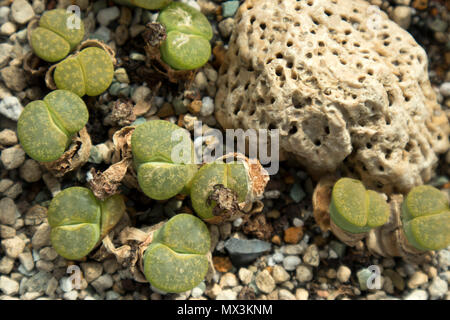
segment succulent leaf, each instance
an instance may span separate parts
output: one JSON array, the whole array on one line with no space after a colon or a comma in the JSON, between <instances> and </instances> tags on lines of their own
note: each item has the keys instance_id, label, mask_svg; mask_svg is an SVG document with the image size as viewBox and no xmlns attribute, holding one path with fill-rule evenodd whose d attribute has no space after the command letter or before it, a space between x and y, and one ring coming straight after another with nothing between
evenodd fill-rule
<instances>
[{"instance_id":1,"label":"succulent leaf","mask_svg":"<svg viewBox=\"0 0 450 320\"><path fill-rule=\"evenodd\" d=\"M84 127L88 120L89 115L86 105L80 97L70 91L62 90L55 90L44 97L44 99L31 102L25 108L19 118L17 126L18 137L21 144L27 154L32 158L38 161L44 162L53 161L59 158L65 151L70 142L73 135Z\"/></svg>"},{"instance_id":2,"label":"succulent leaf","mask_svg":"<svg viewBox=\"0 0 450 320\"><path fill-rule=\"evenodd\" d=\"M169 199L182 191L190 182L197 171L197 166L195 162L194 147L188 131L177 126L167 121L159 120L154 120L142 124L136 127L131 139L132 151L137 172L139 185L145 194L151 198L159 200Z\"/></svg>"},{"instance_id":3,"label":"succulent leaf","mask_svg":"<svg viewBox=\"0 0 450 320\"><path fill-rule=\"evenodd\" d=\"M186 291L191 289L198 285L204 278L208 269L208 260L206 256L210 246L210 237L209 232L206 226L201 220L194 216L187 214L178 214L167 222L158 232L152 243L147 249L144 255L144 273L148 281L156 288L168 292L177 293Z\"/></svg>"},{"instance_id":4,"label":"succulent leaf","mask_svg":"<svg viewBox=\"0 0 450 320\"><path fill-rule=\"evenodd\" d=\"M96 96L102 93L108 88L112 81L114 73L114 67L111 58L105 50L95 47L88 47L77 54L64 60L57 65L54 72L54 79L56 86L60 89L70 90L80 96L88 95L89 96Z\"/></svg>"},{"instance_id":5,"label":"succulent leaf","mask_svg":"<svg viewBox=\"0 0 450 320\"><path fill-rule=\"evenodd\" d=\"M39 20L39 27L31 31L31 45L35 54L44 60L50 62L55 62L64 58L80 43L84 36L84 26L83 21L79 18L80 26L79 28L69 28L67 21L71 18L72 14L63 9L53 9L55 10L46 11Z\"/></svg>"},{"instance_id":6,"label":"succulent leaf","mask_svg":"<svg viewBox=\"0 0 450 320\"><path fill-rule=\"evenodd\" d=\"M119 221L125 211L125 207L123 199L120 195L113 196L103 201L99 201L89 189L81 187L72 187L59 192L53 199L49 207L48 214L48 220L51 227L51 241L54 248L60 255L67 259L78 260L89 254L102 237Z\"/></svg>"},{"instance_id":7,"label":"succulent leaf","mask_svg":"<svg viewBox=\"0 0 450 320\"><path fill-rule=\"evenodd\" d=\"M372 228L378 227L384 224L388 221L390 212L389 206L380 194L370 190L366 190L363 184L358 180L347 178L342 178L336 182L333 188L330 209L330 217L337 226L346 231L352 233L361 233L369 231Z\"/></svg>"},{"instance_id":8,"label":"succulent leaf","mask_svg":"<svg viewBox=\"0 0 450 320\"><path fill-rule=\"evenodd\" d=\"M201 12L186 4L177 2L172 2L159 14L158 21L166 27L167 37L161 45L160 50L162 59L174 69L185 70L190 70L198 68L205 64L208 60L211 54L211 46L209 42L213 35L211 26L208 20Z\"/></svg>"},{"instance_id":9,"label":"succulent leaf","mask_svg":"<svg viewBox=\"0 0 450 320\"><path fill-rule=\"evenodd\" d=\"M249 189L247 174L247 170L242 162L237 162L225 163L218 161L202 166L192 181L191 192L190 194L193 207L200 218L205 219L209 219L214 217L213 213L213 209L216 205L215 201L208 201L209 198L213 190L215 185L222 185L227 188L233 190L237 195L237 201L240 203L246 200Z\"/></svg>"},{"instance_id":10,"label":"succulent leaf","mask_svg":"<svg viewBox=\"0 0 450 320\"><path fill-rule=\"evenodd\" d=\"M431 186L424 186L414 187L407 196L402 205L402 219L406 238L416 249L424 251L431 250L438 250L447 247L450 243L450 210L447 196L437 189Z\"/></svg>"}]
</instances>

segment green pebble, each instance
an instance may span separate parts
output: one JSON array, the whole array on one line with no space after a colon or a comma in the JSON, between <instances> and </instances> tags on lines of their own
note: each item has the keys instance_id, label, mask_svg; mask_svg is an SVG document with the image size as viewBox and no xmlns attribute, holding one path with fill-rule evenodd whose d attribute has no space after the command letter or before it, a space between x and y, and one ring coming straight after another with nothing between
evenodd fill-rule
<instances>
[{"instance_id":1,"label":"green pebble","mask_svg":"<svg viewBox=\"0 0 450 320\"><path fill-rule=\"evenodd\" d=\"M227 17L233 17L239 7L239 1L227 1L222 3L222 16L226 18Z\"/></svg>"}]
</instances>

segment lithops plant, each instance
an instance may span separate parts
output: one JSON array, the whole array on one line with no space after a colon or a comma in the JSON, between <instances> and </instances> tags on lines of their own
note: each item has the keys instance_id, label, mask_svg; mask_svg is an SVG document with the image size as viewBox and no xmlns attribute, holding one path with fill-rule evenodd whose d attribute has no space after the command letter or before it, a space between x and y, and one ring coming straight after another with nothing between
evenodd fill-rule
<instances>
[{"instance_id":1,"label":"lithops plant","mask_svg":"<svg viewBox=\"0 0 450 320\"><path fill-rule=\"evenodd\" d=\"M193 207L198 216L210 223L219 223L236 218L237 216L263 194L264 190L269 178L267 173L258 162L250 160L243 155L239 154L229 154L211 163L203 165L193 179L191 185L190 195Z\"/></svg>"},{"instance_id":2,"label":"lithops plant","mask_svg":"<svg viewBox=\"0 0 450 320\"><path fill-rule=\"evenodd\" d=\"M446 195L434 187L423 185L414 188L410 191L402 205L402 218L405 235L409 243L417 249L422 251L443 249L450 245L450 211L448 199Z\"/></svg>"},{"instance_id":3,"label":"lithops plant","mask_svg":"<svg viewBox=\"0 0 450 320\"><path fill-rule=\"evenodd\" d=\"M213 35L211 26L206 18L201 12L186 4L177 2L173 2L161 11L157 21L166 27L167 38L162 43L160 49L162 59L174 69L183 70L190 70L198 68L202 66L207 62L211 55L211 46L209 42Z\"/></svg>"},{"instance_id":4,"label":"lithops plant","mask_svg":"<svg viewBox=\"0 0 450 320\"><path fill-rule=\"evenodd\" d=\"M192 140L188 131L176 125L164 120L152 120L137 126L131 137L131 142L134 164L136 169L139 186L148 197L158 200L164 200L172 197L189 188L190 183L197 170L197 166L195 162L195 154Z\"/></svg>"},{"instance_id":5,"label":"lithops plant","mask_svg":"<svg viewBox=\"0 0 450 320\"><path fill-rule=\"evenodd\" d=\"M97 47L88 47L79 52L74 55L67 58L56 65L53 76L57 88L69 90L80 96L88 95L89 96L96 96L102 93L108 88L112 81L114 73L114 67L112 57L104 50Z\"/></svg>"},{"instance_id":6,"label":"lithops plant","mask_svg":"<svg viewBox=\"0 0 450 320\"><path fill-rule=\"evenodd\" d=\"M42 59L49 62L55 62L64 58L80 43L84 36L84 25L82 20L78 19L79 24L74 28L70 28L68 21L73 18L73 14L63 9L53 9L55 10L46 11L39 20L39 26L30 32L30 44L35 54Z\"/></svg>"},{"instance_id":7,"label":"lithops plant","mask_svg":"<svg viewBox=\"0 0 450 320\"><path fill-rule=\"evenodd\" d=\"M223 194L222 198L226 198L230 204L227 209L231 211L240 211L238 204L245 202L249 189L249 183L246 170L244 164L240 162L225 163L220 161L203 165L195 176L193 180L190 194L193 207L198 216L205 220L213 219L214 217L219 216L222 212L221 208L216 206L222 201L218 198L214 199L210 197L215 192L219 198Z\"/></svg>"},{"instance_id":8,"label":"lithops plant","mask_svg":"<svg viewBox=\"0 0 450 320\"><path fill-rule=\"evenodd\" d=\"M146 9L153 10L160 9L164 7L169 4L172 0L114 0L116 3L129 6L135 6L140 7Z\"/></svg>"},{"instance_id":9,"label":"lithops plant","mask_svg":"<svg viewBox=\"0 0 450 320\"><path fill-rule=\"evenodd\" d=\"M385 199L377 192L370 190L366 190L363 184L358 180L347 178L342 178L336 182L333 188L330 207L330 215L332 222L340 228L350 233L364 233L373 228L379 227L388 222L390 213L390 209Z\"/></svg>"},{"instance_id":10,"label":"lithops plant","mask_svg":"<svg viewBox=\"0 0 450 320\"><path fill-rule=\"evenodd\" d=\"M89 114L86 106L82 99L72 92L65 90L55 90L46 95L43 100L32 101L24 109L18 120L17 129L18 136L20 143L27 154L32 158L41 162L48 162L56 160L65 152L71 141L73 136L84 127L88 120Z\"/></svg>"},{"instance_id":11,"label":"lithops plant","mask_svg":"<svg viewBox=\"0 0 450 320\"><path fill-rule=\"evenodd\" d=\"M89 254L101 240L117 223L122 217L125 211L125 205L122 196L117 194L103 201L98 200L89 189L82 187L72 187L62 191L55 196L50 204L48 212L48 221L51 227L51 243L56 252L66 259L75 260L79 260Z\"/></svg>"},{"instance_id":12,"label":"lithops plant","mask_svg":"<svg viewBox=\"0 0 450 320\"><path fill-rule=\"evenodd\" d=\"M208 260L206 255L210 247L210 235L207 227L200 219L192 215L186 214L178 214L165 223L163 227L157 231L150 246L146 250L143 259L143 266L145 276L152 286L162 291L174 293L184 292L193 288L199 284L205 277L208 270Z\"/></svg>"}]
</instances>

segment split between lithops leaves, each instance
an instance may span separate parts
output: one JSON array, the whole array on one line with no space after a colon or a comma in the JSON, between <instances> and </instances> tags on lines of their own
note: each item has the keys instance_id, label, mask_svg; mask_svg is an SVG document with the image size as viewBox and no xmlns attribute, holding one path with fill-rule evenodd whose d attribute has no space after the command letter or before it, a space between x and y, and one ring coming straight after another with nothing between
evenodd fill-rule
<instances>
[{"instance_id":1,"label":"split between lithops leaves","mask_svg":"<svg viewBox=\"0 0 450 320\"><path fill-rule=\"evenodd\" d=\"M211 46L209 42L213 35L211 26L207 18L201 12L186 4L178 2L173 2L161 11L158 20L166 29L167 37L161 45L160 50L162 59L174 69L183 70L190 70L198 68L202 66L207 62L211 55Z\"/></svg>"},{"instance_id":2,"label":"split between lithops leaves","mask_svg":"<svg viewBox=\"0 0 450 320\"><path fill-rule=\"evenodd\" d=\"M51 227L51 243L56 252L66 259L75 260L81 259L90 253L102 239L117 223L122 217L125 211L125 203L121 195L115 195L103 201L98 200L94 195L91 190L83 187L72 187L62 191L55 196L50 204L48 212L48 221Z\"/></svg>"},{"instance_id":3,"label":"split between lithops leaves","mask_svg":"<svg viewBox=\"0 0 450 320\"><path fill-rule=\"evenodd\" d=\"M335 225L348 232L353 233L363 233L368 231L373 228L379 227L389 221L390 209L385 199L377 192L370 190L366 190L363 184L358 180L347 178L340 178L333 187L330 208L330 216Z\"/></svg>"},{"instance_id":4,"label":"split between lithops leaves","mask_svg":"<svg viewBox=\"0 0 450 320\"><path fill-rule=\"evenodd\" d=\"M18 120L17 126L17 130L19 141L26 153L32 158L41 162L47 162L56 160L65 152L70 143L73 136L84 127L88 120L89 114L86 106L83 100L78 96L72 92L65 90L55 90L50 93L41 100L31 102L25 107Z\"/></svg>"},{"instance_id":5,"label":"split between lithops leaves","mask_svg":"<svg viewBox=\"0 0 450 320\"><path fill-rule=\"evenodd\" d=\"M42 59L49 62L55 62L64 58L80 43L84 36L84 26L83 21L71 13L63 9L53 9L55 10L46 11L39 20L39 26L31 31L30 40L30 44L35 54ZM69 22L74 19L78 19L73 22L79 22L79 27L71 28Z\"/></svg>"},{"instance_id":6,"label":"split between lithops leaves","mask_svg":"<svg viewBox=\"0 0 450 320\"><path fill-rule=\"evenodd\" d=\"M150 10L154 10L163 8L164 7L169 4L172 0L114 0L116 3L129 6L135 6Z\"/></svg>"},{"instance_id":7,"label":"split between lithops leaves","mask_svg":"<svg viewBox=\"0 0 450 320\"><path fill-rule=\"evenodd\" d=\"M88 95L89 96L96 96L101 94L108 88L112 81L114 74L114 67L112 59L106 51L97 47L89 47L76 54L67 58L61 62L57 64L53 75L55 83L58 89L65 89L73 92L80 96Z\"/></svg>"},{"instance_id":8,"label":"split between lithops leaves","mask_svg":"<svg viewBox=\"0 0 450 320\"><path fill-rule=\"evenodd\" d=\"M165 200L170 198L189 188L190 183L197 170L197 166L195 160L194 146L188 131L176 125L164 120L152 120L137 126L132 135L131 141L134 163L137 173L138 183L142 190L148 197L158 200Z\"/></svg>"},{"instance_id":9,"label":"split between lithops leaves","mask_svg":"<svg viewBox=\"0 0 450 320\"><path fill-rule=\"evenodd\" d=\"M210 247L210 235L207 227L200 219L192 215L186 214L178 214L165 223L161 229L157 231L150 246L145 251L143 259L144 273L146 278L153 287L166 292L175 293L184 292L197 286L205 277L208 270L208 260L206 255Z\"/></svg>"},{"instance_id":10,"label":"split between lithops leaves","mask_svg":"<svg viewBox=\"0 0 450 320\"><path fill-rule=\"evenodd\" d=\"M448 199L446 195L437 189L431 186L422 185L414 188L410 191L402 205L402 219L405 235L409 243L419 250L425 251L430 250L437 250L445 248L450 245L450 211Z\"/></svg>"}]
</instances>

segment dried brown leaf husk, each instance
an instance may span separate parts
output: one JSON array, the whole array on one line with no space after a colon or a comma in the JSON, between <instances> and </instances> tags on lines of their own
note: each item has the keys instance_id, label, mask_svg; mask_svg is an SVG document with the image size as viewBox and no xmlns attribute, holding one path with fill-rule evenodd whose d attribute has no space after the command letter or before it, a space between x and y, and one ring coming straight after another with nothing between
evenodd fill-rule
<instances>
[{"instance_id":1,"label":"dried brown leaf husk","mask_svg":"<svg viewBox=\"0 0 450 320\"><path fill-rule=\"evenodd\" d=\"M130 160L127 170L122 180L122 181L127 187L136 189L141 190L138 183L137 178L137 174L132 164L132 157L133 159L131 148L131 136L134 131L135 127L133 126L127 126L114 133L113 138L114 152L112 156L112 163L120 162L126 159Z\"/></svg>"},{"instance_id":2,"label":"dried brown leaf husk","mask_svg":"<svg viewBox=\"0 0 450 320\"><path fill-rule=\"evenodd\" d=\"M164 30L160 28L164 28L161 24L157 23L148 23L146 26L146 30L144 31L143 36L145 43L145 50L148 60L148 61L157 72L165 76L169 81L173 83L186 82L188 87L193 81L195 77L196 70L176 70L171 67L162 60L160 52L160 43L164 40L166 35Z\"/></svg>"},{"instance_id":3,"label":"dried brown leaf husk","mask_svg":"<svg viewBox=\"0 0 450 320\"><path fill-rule=\"evenodd\" d=\"M112 163L109 168L102 172L96 171L93 167L90 172L94 178L88 182L91 189L98 198L104 199L116 193L121 183L124 183L127 187L139 189L135 170L132 165L131 138L135 128L134 126L127 126L115 132L112 139L112 142L114 149L111 160Z\"/></svg>"},{"instance_id":4,"label":"dried brown leaf husk","mask_svg":"<svg viewBox=\"0 0 450 320\"><path fill-rule=\"evenodd\" d=\"M111 165L110 167L103 172L97 171L92 167L90 171L93 177L88 183L90 188L93 192L96 197L103 200L117 193L117 191L124 177L127 172L128 168L131 164L132 160L128 158L121 161Z\"/></svg>"},{"instance_id":5,"label":"dried brown leaf husk","mask_svg":"<svg viewBox=\"0 0 450 320\"><path fill-rule=\"evenodd\" d=\"M331 224L329 212L329 206L331 202L331 192L334 185L338 178L334 176L326 176L319 181L313 193L312 201L314 210L313 212L316 223L317 223L322 231L325 232L331 229Z\"/></svg>"},{"instance_id":6,"label":"dried brown leaf husk","mask_svg":"<svg viewBox=\"0 0 450 320\"><path fill-rule=\"evenodd\" d=\"M214 218L205 219L206 222L213 224L219 224L228 221L234 220L242 214L238 197L237 193L233 190L225 187L221 184L218 184L213 187L213 190L206 201L209 206L214 201L216 204L212 211Z\"/></svg>"},{"instance_id":7,"label":"dried brown leaf husk","mask_svg":"<svg viewBox=\"0 0 450 320\"><path fill-rule=\"evenodd\" d=\"M97 252L95 258L96 260L101 261L112 255L116 258L118 263L123 267L129 269L135 281L142 283L148 283L143 272L143 256L147 248L152 242L154 233L162 227L166 221L163 221L146 229L138 229L133 227L127 226L121 230L119 234L115 236L111 235L106 236L103 240L100 248Z\"/></svg>"},{"instance_id":8,"label":"dried brown leaf husk","mask_svg":"<svg viewBox=\"0 0 450 320\"><path fill-rule=\"evenodd\" d=\"M247 210L245 215L243 217L242 229L245 234L249 234L258 238L262 240L270 240L274 234L274 230L272 224L267 221L266 215L262 212L264 205L260 200L256 200L253 204L251 208Z\"/></svg>"},{"instance_id":9,"label":"dried brown leaf husk","mask_svg":"<svg viewBox=\"0 0 450 320\"><path fill-rule=\"evenodd\" d=\"M90 137L85 126L73 139L71 144L66 152L58 159L54 161L50 162L41 163L44 167L56 177L62 177L67 173L75 170L83 166L88 160L90 152L92 145Z\"/></svg>"},{"instance_id":10,"label":"dried brown leaf husk","mask_svg":"<svg viewBox=\"0 0 450 320\"><path fill-rule=\"evenodd\" d=\"M34 54L31 50L24 56L23 63L23 69L27 72L33 77L39 77L45 74L47 71L49 67L48 63L47 63Z\"/></svg>"},{"instance_id":11,"label":"dried brown leaf husk","mask_svg":"<svg viewBox=\"0 0 450 320\"><path fill-rule=\"evenodd\" d=\"M115 57L115 51L110 47L104 43L98 40L92 39L88 39L81 43L73 54L67 56L63 61L70 57L75 57L79 54L82 49L89 47L97 47L103 49L110 57L115 67L117 65L117 61ZM53 73L57 66L61 62L59 62L52 65L47 71L45 77L45 82L48 88L52 90L56 90L57 88L55 81L54 83Z\"/></svg>"}]
</instances>

